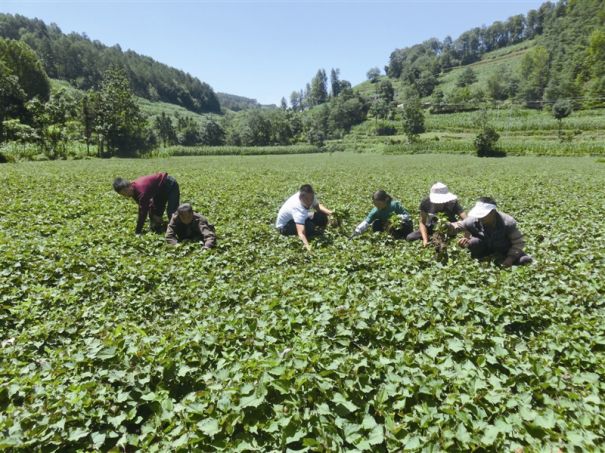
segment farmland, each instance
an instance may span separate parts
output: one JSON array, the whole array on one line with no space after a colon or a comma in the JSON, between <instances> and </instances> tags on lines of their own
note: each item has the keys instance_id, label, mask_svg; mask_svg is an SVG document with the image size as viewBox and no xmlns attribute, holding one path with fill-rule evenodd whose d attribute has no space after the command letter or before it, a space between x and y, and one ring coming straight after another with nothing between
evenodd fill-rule
<instances>
[{"instance_id":1,"label":"farmland","mask_svg":"<svg viewBox=\"0 0 605 453\"><path fill-rule=\"evenodd\" d=\"M605 439L605 229L603 225L605 165L593 158L509 157L505 159L481 159L466 155L391 156L335 152L331 154L280 156L185 157L163 159L26 162L1 166L0 181L0 449L186 451L192 449L329 451L350 450L390 451L430 449L511 451L517 448L595 450ZM369 233L351 242L346 237L371 207L370 193L383 187L415 214L419 202L436 180L446 182L468 210L479 195L494 196L502 210L516 217L536 264L507 270L471 260L465 252L452 246L448 263L436 263L430 250ZM114 176L132 177L165 170L180 182L182 201L189 201L216 225L220 246L208 252L193 244L168 249L158 235L134 236L136 206L111 191ZM279 205L305 181L314 185L324 205L351 213L342 230L332 230L312 243L312 253L305 253L298 239L280 237L272 227Z\"/></svg>"}]
</instances>

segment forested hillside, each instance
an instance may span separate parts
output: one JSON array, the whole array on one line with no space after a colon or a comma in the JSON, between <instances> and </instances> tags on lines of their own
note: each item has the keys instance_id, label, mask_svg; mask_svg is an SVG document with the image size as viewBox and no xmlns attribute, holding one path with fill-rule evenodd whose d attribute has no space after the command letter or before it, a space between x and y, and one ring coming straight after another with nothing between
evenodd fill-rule
<instances>
[{"instance_id":1,"label":"forested hillside","mask_svg":"<svg viewBox=\"0 0 605 453\"><path fill-rule=\"evenodd\" d=\"M130 50L124 51L117 45L110 47L77 33L64 34L56 24L46 25L43 21L18 15L0 14L0 38L22 41L32 48L40 59L46 73L50 78L65 80L76 87L85 90L99 87L105 70L112 66L119 66L124 68L131 87L136 95L154 101L161 101L175 104L197 113L210 112L220 113L220 106L217 96L209 85L182 71L173 68Z\"/></svg>"},{"instance_id":2,"label":"forested hillside","mask_svg":"<svg viewBox=\"0 0 605 453\"><path fill-rule=\"evenodd\" d=\"M604 133L601 108L605 106L605 0L544 2L538 9L465 32L455 39L429 39L422 43L393 51L384 70L372 67L367 73L368 80L354 87L341 75L339 68L319 69L307 85L281 99L280 108L263 108L256 100L223 93L215 94L209 86L188 75L130 51L123 53L118 46L108 47L79 34L64 35L57 26L18 16L0 15L0 159L53 158L84 156L140 155L154 151L184 154L209 154L208 149L196 150L191 147L227 146L232 154L234 147L259 147L309 144L323 149L386 152L479 152L485 138L489 149L502 153L582 155L603 153ZM50 89L50 80L62 80L78 90ZM170 104L196 112L219 113L223 115L189 116Z\"/></svg>"},{"instance_id":3,"label":"forested hillside","mask_svg":"<svg viewBox=\"0 0 605 453\"><path fill-rule=\"evenodd\" d=\"M221 107L224 109L235 111L239 111L254 108L259 108L260 104L254 99L247 98L242 96L218 92L217 94Z\"/></svg>"},{"instance_id":4,"label":"forested hillside","mask_svg":"<svg viewBox=\"0 0 605 453\"><path fill-rule=\"evenodd\" d=\"M430 95L438 89L444 76L453 68L477 62L488 52L533 40L533 47L524 56L519 68L509 67L491 77L486 86L488 99L497 100L513 99L535 108L562 98L573 99L577 107L587 107L603 104L605 93L605 72L603 67L605 59L605 2L601 0L545 2L538 10L531 10L525 15L514 16L503 22L498 21L487 27L477 27L462 34L454 40L447 36L443 41L433 38L415 46L394 50L385 69L389 78L402 80L415 89L421 97ZM444 96L450 96L453 104L470 100L474 97L451 91ZM461 78L457 88L463 88L476 82L469 70L466 79Z\"/></svg>"}]
</instances>

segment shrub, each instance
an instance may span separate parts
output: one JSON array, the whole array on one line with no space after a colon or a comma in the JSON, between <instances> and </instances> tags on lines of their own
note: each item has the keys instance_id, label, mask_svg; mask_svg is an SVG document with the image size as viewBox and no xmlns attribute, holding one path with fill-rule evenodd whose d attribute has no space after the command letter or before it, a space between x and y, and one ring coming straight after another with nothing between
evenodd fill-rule
<instances>
[{"instance_id":1,"label":"shrub","mask_svg":"<svg viewBox=\"0 0 605 453\"><path fill-rule=\"evenodd\" d=\"M493 155L497 152L496 144L500 137L494 128L494 127L486 123L475 138L474 143L476 151L478 157L484 157L488 156Z\"/></svg>"}]
</instances>

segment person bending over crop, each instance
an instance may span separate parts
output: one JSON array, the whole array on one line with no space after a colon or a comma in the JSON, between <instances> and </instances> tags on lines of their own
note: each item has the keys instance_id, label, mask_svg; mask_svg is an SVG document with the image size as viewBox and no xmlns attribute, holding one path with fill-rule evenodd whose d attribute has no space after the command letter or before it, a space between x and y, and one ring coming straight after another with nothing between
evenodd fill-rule
<instances>
[{"instance_id":1,"label":"person bending over crop","mask_svg":"<svg viewBox=\"0 0 605 453\"><path fill-rule=\"evenodd\" d=\"M283 235L298 235L307 250L310 250L308 239L322 233L328 222L328 216L332 215L332 211L328 209L319 202L311 185L305 184L300 187L299 191L290 197L280 208L275 225L278 231ZM313 214L308 213L311 208L316 209Z\"/></svg>"},{"instance_id":2,"label":"person bending over crop","mask_svg":"<svg viewBox=\"0 0 605 453\"><path fill-rule=\"evenodd\" d=\"M207 218L193 211L191 204L185 203L177 207L177 210L170 219L165 236L166 242L171 245L175 245L179 242L190 240L202 242L202 249L209 249L215 247L216 243L216 238L214 226L208 222Z\"/></svg>"},{"instance_id":3,"label":"person bending over crop","mask_svg":"<svg viewBox=\"0 0 605 453\"><path fill-rule=\"evenodd\" d=\"M158 232L162 232L163 213L166 210L169 220L178 207L180 199L180 190L177 181L171 176L164 172L140 177L131 182L120 177L115 178L113 185L114 190L121 195L127 198L132 198L138 205L138 216L135 234L141 234L146 217L149 215L151 230Z\"/></svg>"},{"instance_id":4,"label":"person bending over crop","mask_svg":"<svg viewBox=\"0 0 605 453\"><path fill-rule=\"evenodd\" d=\"M419 208L420 212L419 225L419 229L409 234L405 239L409 241L422 240L423 247L429 245L429 237L433 234L437 221L437 213L444 213L450 222L455 222L458 218L462 220L466 218L466 214L460 204L456 195L450 192L447 186L440 182L436 182L430 189L429 197L422 200Z\"/></svg>"},{"instance_id":5,"label":"person bending over crop","mask_svg":"<svg viewBox=\"0 0 605 453\"><path fill-rule=\"evenodd\" d=\"M516 264L521 265L532 263L532 257L523 252L524 244L523 236L517 227L516 220L509 215L497 210L496 202L492 198L486 197L481 197L469 212L467 218L461 221L450 224L450 229L455 232L464 231L471 234L470 236L459 239L458 244L463 248L468 248L473 258L480 259L495 256L497 262L506 267Z\"/></svg>"},{"instance_id":6,"label":"person bending over crop","mask_svg":"<svg viewBox=\"0 0 605 453\"><path fill-rule=\"evenodd\" d=\"M374 232L387 230L392 237L396 239L402 239L412 232L413 228L412 221L409 213L398 200L393 200L391 196L383 190L378 190L372 195L372 200L375 207L371 210L365 219L355 229L351 237L351 239L361 234L371 227Z\"/></svg>"}]
</instances>

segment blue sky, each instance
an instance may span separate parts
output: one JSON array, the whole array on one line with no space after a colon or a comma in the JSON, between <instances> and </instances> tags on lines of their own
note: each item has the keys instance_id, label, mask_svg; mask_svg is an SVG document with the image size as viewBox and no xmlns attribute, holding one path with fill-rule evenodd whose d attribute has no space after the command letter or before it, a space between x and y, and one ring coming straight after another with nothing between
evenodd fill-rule
<instances>
[{"instance_id":1,"label":"blue sky","mask_svg":"<svg viewBox=\"0 0 605 453\"><path fill-rule=\"evenodd\" d=\"M367 71L373 67L385 68L392 50L415 44L432 37L442 39L449 34L453 39L466 30L538 8L542 1L407 1L403 0L359 1L331 0L216 1L191 0L181 1L149 1L127 0L85 1L1 0L0 12L36 17L48 23L55 22L65 33L77 32L108 45L119 44L123 50L130 49L187 72L210 84L214 90L254 98L264 104L279 104L282 95L288 99L292 91L304 88L319 69L339 68L341 77L355 85L365 80Z\"/></svg>"}]
</instances>

